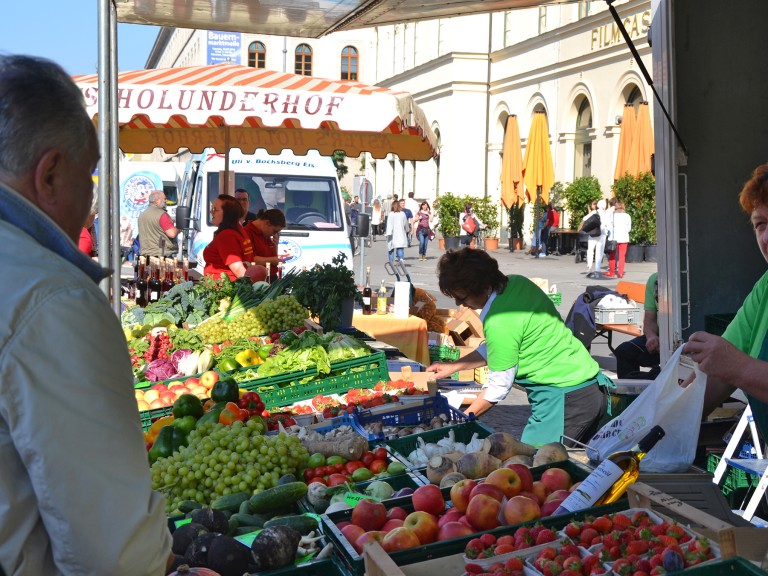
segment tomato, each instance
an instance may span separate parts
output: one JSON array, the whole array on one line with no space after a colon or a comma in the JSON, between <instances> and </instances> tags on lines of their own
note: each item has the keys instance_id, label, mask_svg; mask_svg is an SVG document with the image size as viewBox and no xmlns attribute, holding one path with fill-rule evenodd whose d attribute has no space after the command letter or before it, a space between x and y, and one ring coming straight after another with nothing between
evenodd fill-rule
<instances>
[{"instance_id":1,"label":"tomato","mask_svg":"<svg viewBox=\"0 0 768 576\"><path fill-rule=\"evenodd\" d=\"M368 466L375 460L375 456L372 452L368 451L363 454L363 455L361 459L362 463L366 466Z\"/></svg>"},{"instance_id":2,"label":"tomato","mask_svg":"<svg viewBox=\"0 0 768 576\"><path fill-rule=\"evenodd\" d=\"M370 471L375 474L379 474L387 469L387 464L386 460L374 459L368 467Z\"/></svg>"},{"instance_id":3,"label":"tomato","mask_svg":"<svg viewBox=\"0 0 768 576\"><path fill-rule=\"evenodd\" d=\"M335 474L343 473L345 469L344 467L345 465L341 463L340 463L332 465Z\"/></svg>"},{"instance_id":4,"label":"tomato","mask_svg":"<svg viewBox=\"0 0 768 576\"><path fill-rule=\"evenodd\" d=\"M346 476L342 474L334 473L329 476L327 484L329 486L335 486L343 484L349 481Z\"/></svg>"},{"instance_id":5,"label":"tomato","mask_svg":"<svg viewBox=\"0 0 768 576\"><path fill-rule=\"evenodd\" d=\"M326 481L324 478L318 477L313 477L315 478L311 478L307 483L308 484L310 484L314 482L318 482L324 485L327 485Z\"/></svg>"},{"instance_id":6,"label":"tomato","mask_svg":"<svg viewBox=\"0 0 768 576\"><path fill-rule=\"evenodd\" d=\"M303 476L305 483L309 484L311 479L316 476L314 468L306 468L303 472Z\"/></svg>"},{"instance_id":7,"label":"tomato","mask_svg":"<svg viewBox=\"0 0 768 576\"><path fill-rule=\"evenodd\" d=\"M379 447L374 450L374 455L376 459L382 460L386 461L388 456L387 449L383 447Z\"/></svg>"},{"instance_id":8,"label":"tomato","mask_svg":"<svg viewBox=\"0 0 768 576\"><path fill-rule=\"evenodd\" d=\"M355 470L359 468L364 467L364 465L361 461L357 460L354 460L349 462L344 466L346 473L351 475Z\"/></svg>"}]
</instances>

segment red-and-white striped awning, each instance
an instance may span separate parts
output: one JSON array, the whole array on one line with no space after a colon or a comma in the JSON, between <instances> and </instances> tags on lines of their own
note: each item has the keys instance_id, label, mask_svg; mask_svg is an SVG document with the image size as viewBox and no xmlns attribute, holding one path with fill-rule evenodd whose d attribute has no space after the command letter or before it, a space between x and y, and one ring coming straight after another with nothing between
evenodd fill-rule
<instances>
[{"instance_id":1,"label":"red-and-white striped awning","mask_svg":"<svg viewBox=\"0 0 768 576\"><path fill-rule=\"evenodd\" d=\"M236 147L249 154L259 147L275 154L286 148L300 154L314 148L327 156L340 149L352 157L367 151L378 159L395 152L403 160L427 160L435 155L436 139L423 112L410 94L350 81L332 80L224 64L209 66L131 71L118 74L118 118L120 147L124 152L147 153L158 147L170 153L185 148L198 153L209 147L221 152ZM98 74L74 77L84 96L89 114L98 121Z\"/></svg>"}]
</instances>

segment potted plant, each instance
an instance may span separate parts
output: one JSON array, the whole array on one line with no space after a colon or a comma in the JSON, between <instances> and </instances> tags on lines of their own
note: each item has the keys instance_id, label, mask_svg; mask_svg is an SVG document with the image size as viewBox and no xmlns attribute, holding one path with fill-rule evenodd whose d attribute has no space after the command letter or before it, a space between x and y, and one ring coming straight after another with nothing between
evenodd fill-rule
<instances>
[{"instance_id":1,"label":"potted plant","mask_svg":"<svg viewBox=\"0 0 768 576\"><path fill-rule=\"evenodd\" d=\"M478 199L474 198L469 200L473 205L473 210L481 222L486 225L485 234L485 247L489 250L494 250L498 248L499 218L499 211L497 202L488 197Z\"/></svg>"},{"instance_id":2,"label":"potted plant","mask_svg":"<svg viewBox=\"0 0 768 576\"><path fill-rule=\"evenodd\" d=\"M318 264L307 270L302 271L295 275L291 282L291 292L298 302L309 309L313 315L317 317L321 326L327 330L334 330L340 327L348 327L352 325L352 316L355 299L362 301L354 279L354 272L345 265L346 255L340 252L336 257L332 258L332 264Z\"/></svg>"},{"instance_id":3,"label":"potted plant","mask_svg":"<svg viewBox=\"0 0 768 576\"><path fill-rule=\"evenodd\" d=\"M566 206L570 215L569 224L570 228L577 229L581 223L582 219L590 210L591 203L602 198L603 196L599 181L595 176L584 176L576 179L566 187L564 193L566 201Z\"/></svg>"},{"instance_id":4,"label":"potted plant","mask_svg":"<svg viewBox=\"0 0 768 576\"><path fill-rule=\"evenodd\" d=\"M524 245L523 238L523 229L525 217L525 202L520 202L520 203L512 206L508 211L508 217L510 230L509 241L509 247L510 251L518 250L522 250Z\"/></svg>"},{"instance_id":5,"label":"potted plant","mask_svg":"<svg viewBox=\"0 0 768 576\"><path fill-rule=\"evenodd\" d=\"M656 204L655 181L653 176L649 171L635 176L627 174L615 182L612 188L613 192L617 199L623 202L626 211L632 219L632 227L630 231L630 245L627 251L626 262L656 261Z\"/></svg>"},{"instance_id":6,"label":"potted plant","mask_svg":"<svg viewBox=\"0 0 768 576\"><path fill-rule=\"evenodd\" d=\"M438 230L443 238L446 249L456 249L459 245L460 228L459 227L459 214L463 210L464 206L462 198L450 193L445 193L436 200L437 207L438 223Z\"/></svg>"}]
</instances>

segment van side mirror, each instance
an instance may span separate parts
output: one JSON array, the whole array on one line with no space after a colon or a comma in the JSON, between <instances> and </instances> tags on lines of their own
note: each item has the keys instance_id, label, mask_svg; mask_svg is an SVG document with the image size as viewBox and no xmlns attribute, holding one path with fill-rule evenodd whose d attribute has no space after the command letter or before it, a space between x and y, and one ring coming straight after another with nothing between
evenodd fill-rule
<instances>
[{"instance_id":1,"label":"van side mirror","mask_svg":"<svg viewBox=\"0 0 768 576\"><path fill-rule=\"evenodd\" d=\"M358 237L368 237L370 233L370 215L365 213L360 212L357 217L357 222L356 231L354 235Z\"/></svg>"},{"instance_id":2,"label":"van side mirror","mask_svg":"<svg viewBox=\"0 0 768 576\"><path fill-rule=\"evenodd\" d=\"M191 206L182 206L180 205L176 207L176 226L177 228L186 230L191 228Z\"/></svg>"}]
</instances>

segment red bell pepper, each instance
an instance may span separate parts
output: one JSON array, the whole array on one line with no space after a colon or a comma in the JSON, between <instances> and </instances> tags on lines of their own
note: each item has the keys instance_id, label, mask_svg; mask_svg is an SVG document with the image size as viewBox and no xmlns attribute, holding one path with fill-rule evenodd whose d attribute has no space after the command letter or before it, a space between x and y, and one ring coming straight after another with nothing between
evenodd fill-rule
<instances>
[{"instance_id":1,"label":"red bell pepper","mask_svg":"<svg viewBox=\"0 0 768 576\"><path fill-rule=\"evenodd\" d=\"M250 391L245 393L239 400L238 403L239 408L247 411L250 416L257 415L261 415L265 408L265 405L258 393Z\"/></svg>"},{"instance_id":2,"label":"red bell pepper","mask_svg":"<svg viewBox=\"0 0 768 576\"><path fill-rule=\"evenodd\" d=\"M219 415L219 423L230 425L236 421L245 421L248 419L249 415L248 411L240 409L236 403L229 401Z\"/></svg>"}]
</instances>

